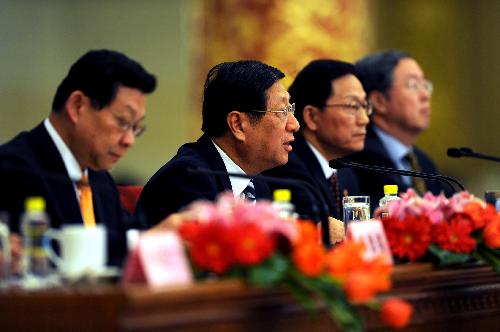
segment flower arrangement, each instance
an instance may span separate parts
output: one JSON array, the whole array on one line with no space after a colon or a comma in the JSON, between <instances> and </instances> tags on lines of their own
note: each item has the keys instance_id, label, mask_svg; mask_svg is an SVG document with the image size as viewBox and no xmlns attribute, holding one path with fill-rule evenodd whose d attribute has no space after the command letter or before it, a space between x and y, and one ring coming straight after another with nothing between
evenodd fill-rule
<instances>
[{"instance_id":1,"label":"flower arrangement","mask_svg":"<svg viewBox=\"0 0 500 332\"><path fill-rule=\"evenodd\" d=\"M305 221L294 222L281 219L270 202L258 202L254 204L234 199L231 195L222 195L216 203L202 202L195 202L187 209L188 220L180 226L179 231L186 244L195 274L200 278L212 275L244 278L249 284L261 286L283 285L311 311L315 308L316 299L322 300L331 316L344 331L359 331L363 329L361 320L354 305L365 304L374 309L381 309L381 320L394 327L404 327L410 318L413 308L407 303L398 299L387 300L381 307L373 298L379 292L388 290L391 286L390 276L391 267L382 256L368 261L363 256L363 244L348 242L328 251L321 245L318 229L313 223Z\"/></svg>"},{"instance_id":2,"label":"flower arrangement","mask_svg":"<svg viewBox=\"0 0 500 332\"><path fill-rule=\"evenodd\" d=\"M435 196L429 192L422 197L418 196L412 188L405 193L401 194L401 200L391 202L388 206L388 217L384 217L382 220L391 250L394 256L399 259L413 261L421 259L426 255L433 257L442 265L446 265L476 261L491 265L500 274L500 215L493 206L485 203L467 192L460 192L447 199L443 194Z\"/></svg>"}]
</instances>

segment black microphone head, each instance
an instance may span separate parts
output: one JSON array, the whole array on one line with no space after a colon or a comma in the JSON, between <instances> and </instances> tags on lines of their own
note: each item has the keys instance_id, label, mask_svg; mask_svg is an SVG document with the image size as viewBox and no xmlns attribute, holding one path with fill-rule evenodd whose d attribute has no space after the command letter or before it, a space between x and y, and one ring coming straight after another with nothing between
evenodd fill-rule
<instances>
[{"instance_id":1,"label":"black microphone head","mask_svg":"<svg viewBox=\"0 0 500 332\"><path fill-rule=\"evenodd\" d=\"M330 167L335 169L350 168L349 161L348 159L344 158L337 158L339 159L334 159L329 162L329 165Z\"/></svg>"},{"instance_id":2,"label":"black microphone head","mask_svg":"<svg viewBox=\"0 0 500 332\"><path fill-rule=\"evenodd\" d=\"M459 149L463 156L464 154L468 155L473 153L472 149L466 147L462 147Z\"/></svg>"},{"instance_id":3,"label":"black microphone head","mask_svg":"<svg viewBox=\"0 0 500 332\"><path fill-rule=\"evenodd\" d=\"M447 155L450 157L459 158L463 156L461 149L453 148L449 148L447 151Z\"/></svg>"}]
</instances>

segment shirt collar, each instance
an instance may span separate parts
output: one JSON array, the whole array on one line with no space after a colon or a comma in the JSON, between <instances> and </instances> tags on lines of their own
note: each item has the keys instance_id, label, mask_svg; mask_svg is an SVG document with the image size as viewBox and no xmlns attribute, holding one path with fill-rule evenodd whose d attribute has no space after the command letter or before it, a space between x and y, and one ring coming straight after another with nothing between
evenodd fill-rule
<instances>
[{"instance_id":1,"label":"shirt collar","mask_svg":"<svg viewBox=\"0 0 500 332\"><path fill-rule=\"evenodd\" d=\"M308 145L311 149L313 153L318 161L324 174L327 179L331 177L331 176L337 171L329 166L329 161L312 145L309 141L305 140Z\"/></svg>"},{"instance_id":2,"label":"shirt collar","mask_svg":"<svg viewBox=\"0 0 500 332\"><path fill-rule=\"evenodd\" d=\"M55 145L62 159L69 176L71 180L75 182L80 180L83 174L79 165L75 157L71 151L65 143L59 134L53 126L47 117L44 121L44 125L48 133Z\"/></svg>"},{"instance_id":3,"label":"shirt collar","mask_svg":"<svg viewBox=\"0 0 500 332\"><path fill-rule=\"evenodd\" d=\"M212 140L212 142L217 150L223 161L227 172L229 173L233 173L247 175L227 154ZM236 198L240 197L244 189L246 188L250 181L250 179L231 176L229 176L233 193Z\"/></svg>"},{"instance_id":4,"label":"shirt collar","mask_svg":"<svg viewBox=\"0 0 500 332\"><path fill-rule=\"evenodd\" d=\"M400 165L405 157L412 149L412 148L405 145L395 137L387 133L381 129L373 125L373 129L378 136L381 140L392 162L396 164L396 165Z\"/></svg>"}]
</instances>

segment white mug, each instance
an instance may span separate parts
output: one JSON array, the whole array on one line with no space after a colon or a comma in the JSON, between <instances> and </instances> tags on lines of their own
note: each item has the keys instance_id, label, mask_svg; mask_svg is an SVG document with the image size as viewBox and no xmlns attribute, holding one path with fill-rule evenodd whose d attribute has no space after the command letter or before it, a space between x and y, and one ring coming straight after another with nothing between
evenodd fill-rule
<instances>
[{"instance_id":1,"label":"white mug","mask_svg":"<svg viewBox=\"0 0 500 332\"><path fill-rule=\"evenodd\" d=\"M60 230L50 229L48 233L49 237L59 242L60 246L60 257L53 252L50 253L51 259L58 268L62 275L69 277L78 277L86 274L95 275L105 270L107 254L106 237L106 231L103 225L97 225L91 228L78 224L63 225Z\"/></svg>"}]
</instances>

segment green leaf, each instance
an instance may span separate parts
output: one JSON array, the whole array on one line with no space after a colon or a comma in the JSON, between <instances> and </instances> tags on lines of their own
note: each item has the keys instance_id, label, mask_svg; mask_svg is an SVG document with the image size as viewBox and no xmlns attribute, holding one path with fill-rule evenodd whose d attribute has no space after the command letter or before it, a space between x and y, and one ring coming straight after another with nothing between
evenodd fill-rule
<instances>
[{"instance_id":1,"label":"green leaf","mask_svg":"<svg viewBox=\"0 0 500 332\"><path fill-rule=\"evenodd\" d=\"M281 255L275 254L261 264L251 267L249 272L248 281L253 284L259 286L263 287L267 287L276 284L283 279L290 265L290 261Z\"/></svg>"},{"instance_id":2,"label":"green leaf","mask_svg":"<svg viewBox=\"0 0 500 332\"><path fill-rule=\"evenodd\" d=\"M316 294L318 296L324 301L328 311L333 319L343 331L352 332L358 332L363 330L362 321L355 307L350 304L345 295L339 283L332 279L327 277L309 278L301 274L295 270L291 270L289 275L294 278L294 280L312 293Z\"/></svg>"},{"instance_id":3,"label":"green leaf","mask_svg":"<svg viewBox=\"0 0 500 332\"><path fill-rule=\"evenodd\" d=\"M308 312L312 315L316 313L316 303L312 298L310 293L299 284L291 280L286 280L285 285L291 293L305 308Z\"/></svg>"},{"instance_id":4,"label":"green leaf","mask_svg":"<svg viewBox=\"0 0 500 332\"><path fill-rule=\"evenodd\" d=\"M441 249L438 245L434 244L430 244L428 250L439 259L439 264L442 265L461 264L466 262L470 260L471 256L467 254L455 253L451 252Z\"/></svg>"},{"instance_id":5,"label":"green leaf","mask_svg":"<svg viewBox=\"0 0 500 332\"><path fill-rule=\"evenodd\" d=\"M496 273L500 273L500 250L492 249L484 245L479 245L474 255L475 258L489 265L493 268Z\"/></svg>"}]
</instances>

